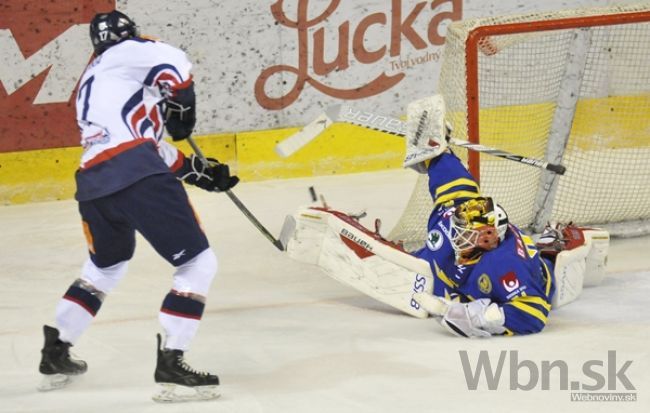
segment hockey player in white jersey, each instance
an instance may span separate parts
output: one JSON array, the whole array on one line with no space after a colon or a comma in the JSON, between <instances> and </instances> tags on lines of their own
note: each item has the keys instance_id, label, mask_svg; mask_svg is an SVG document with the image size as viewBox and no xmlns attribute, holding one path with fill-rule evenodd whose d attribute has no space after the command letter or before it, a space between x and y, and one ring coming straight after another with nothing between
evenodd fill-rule
<instances>
[{"instance_id":1,"label":"hockey player in white jersey","mask_svg":"<svg viewBox=\"0 0 650 413\"><path fill-rule=\"evenodd\" d=\"M195 123L195 95L190 62L184 52L167 44L140 37L135 23L120 11L97 14L90 23L90 35L96 56L82 76L76 98L77 120L80 128L83 153L76 176L77 188L76 196L88 245L89 257L83 266L80 277L71 284L56 308L56 327L44 326L45 341L39 371L46 376L40 390L55 389L66 384L70 376L84 373L88 367L84 361L71 359L69 349L89 326L105 298L125 274L135 248L135 231L139 232L175 269L171 289L162 302L158 317L164 332L164 339L158 334L158 355L154 381L165 386L165 390L153 399L160 401L215 398L219 381L216 375L195 371L182 359L197 331L205 305L205 299L217 269L217 260L197 219L180 180L209 191L225 191L237 184L239 178L230 175L229 167L213 159L205 166L197 156L187 157L172 145L162 140L165 128L174 140L186 139L192 133ZM185 397L175 393L177 384L192 389Z\"/></svg>"}]
</instances>

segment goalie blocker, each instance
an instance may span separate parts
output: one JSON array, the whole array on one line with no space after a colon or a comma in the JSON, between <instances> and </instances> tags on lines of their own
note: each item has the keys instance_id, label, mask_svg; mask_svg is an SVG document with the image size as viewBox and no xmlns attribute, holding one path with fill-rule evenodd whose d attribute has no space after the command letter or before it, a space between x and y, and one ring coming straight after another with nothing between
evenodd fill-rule
<instances>
[{"instance_id":1,"label":"goalie blocker","mask_svg":"<svg viewBox=\"0 0 650 413\"><path fill-rule=\"evenodd\" d=\"M424 260L415 257L406 252L399 246L384 239L380 235L369 230L347 214L326 208L306 207L298 210L288 222L295 222L295 229L287 244L287 253L293 259L318 266L329 276L344 284L348 285L377 300L417 318L425 318L429 315L413 298L413 294L419 292L432 293L433 279L429 264Z\"/></svg>"}]
</instances>

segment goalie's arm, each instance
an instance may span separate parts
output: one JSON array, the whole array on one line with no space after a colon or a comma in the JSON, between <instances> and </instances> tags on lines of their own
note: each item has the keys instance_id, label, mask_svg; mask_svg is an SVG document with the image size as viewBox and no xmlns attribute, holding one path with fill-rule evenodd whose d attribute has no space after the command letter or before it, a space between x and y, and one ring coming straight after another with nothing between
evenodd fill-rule
<instances>
[{"instance_id":1,"label":"goalie's arm","mask_svg":"<svg viewBox=\"0 0 650 413\"><path fill-rule=\"evenodd\" d=\"M424 309L439 320L442 326L453 334L463 337L472 338L483 338L508 333L505 326L506 320L506 316L502 307L486 298L473 301L466 303L454 302L444 298L425 293L416 293L413 297L420 305Z\"/></svg>"},{"instance_id":2,"label":"goalie's arm","mask_svg":"<svg viewBox=\"0 0 650 413\"><path fill-rule=\"evenodd\" d=\"M517 297L511 301L501 305L486 298L480 299L466 303L454 302L427 293L419 293L414 295L414 299L427 311L432 315L439 318L441 325L453 334L464 337L488 337L494 335L516 335L530 334L539 332L545 327L550 307L543 298L534 296Z\"/></svg>"},{"instance_id":3,"label":"goalie's arm","mask_svg":"<svg viewBox=\"0 0 650 413\"><path fill-rule=\"evenodd\" d=\"M471 175L454 154L446 152L433 159L424 162L427 166L427 171L429 178L429 189L434 203L434 207L445 206L452 204L457 204L480 196L480 190L479 186Z\"/></svg>"},{"instance_id":4,"label":"goalie's arm","mask_svg":"<svg viewBox=\"0 0 650 413\"><path fill-rule=\"evenodd\" d=\"M527 296L523 297L516 297L511 301L506 303L501 306L505 317L505 321L504 325L510 334L520 335L537 333L543 330L546 325L548 316L550 310L550 306L543 298L535 296Z\"/></svg>"}]
</instances>

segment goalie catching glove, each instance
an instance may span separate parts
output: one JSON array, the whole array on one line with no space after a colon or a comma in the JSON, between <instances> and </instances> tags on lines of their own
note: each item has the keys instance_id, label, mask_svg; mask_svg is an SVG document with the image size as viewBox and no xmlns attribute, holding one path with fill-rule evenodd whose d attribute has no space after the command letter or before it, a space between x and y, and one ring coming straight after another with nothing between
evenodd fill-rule
<instances>
[{"instance_id":1,"label":"goalie catching glove","mask_svg":"<svg viewBox=\"0 0 650 413\"><path fill-rule=\"evenodd\" d=\"M178 178L187 183L198 187L208 191L227 191L236 185L239 181L239 177L230 175L229 166L221 163L217 160L213 158L207 158L208 164L204 164L202 160L197 156L192 154L190 158L185 158L182 166L175 173Z\"/></svg>"},{"instance_id":2,"label":"goalie catching glove","mask_svg":"<svg viewBox=\"0 0 650 413\"><path fill-rule=\"evenodd\" d=\"M503 311L498 304L492 302L486 298L480 299L466 303L454 302L440 297L425 293L420 292L413 295L413 299L420 304L420 306L432 315L440 320L441 325L453 334L464 337L472 338L476 337L481 338L504 334L506 330L504 326L505 320L505 316Z\"/></svg>"},{"instance_id":3,"label":"goalie catching glove","mask_svg":"<svg viewBox=\"0 0 650 413\"><path fill-rule=\"evenodd\" d=\"M409 167L420 173L426 173L427 168L425 161L435 158L447 150L448 146L448 130L445 120L445 104L441 95L436 95L415 101L409 104L407 109L406 142L406 154L403 166L406 168Z\"/></svg>"}]
</instances>

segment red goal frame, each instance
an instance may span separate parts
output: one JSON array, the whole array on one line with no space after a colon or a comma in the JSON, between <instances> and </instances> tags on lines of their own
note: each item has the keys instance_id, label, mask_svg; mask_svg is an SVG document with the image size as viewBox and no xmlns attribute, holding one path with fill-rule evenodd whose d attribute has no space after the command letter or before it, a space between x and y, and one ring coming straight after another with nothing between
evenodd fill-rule
<instances>
[{"instance_id":1,"label":"red goal frame","mask_svg":"<svg viewBox=\"0 0 650 413\"><path fill-rule=\"evenodd\" d=\"M604 15L586 16L540 21L501 24L497 25L482 26L472 29L469 33L465 43L466 57L467 126L468 140L473 143L480 143L479 130L479 59L479 42L490 36L527 33L539 31L546 31L596 26L605 26L646 22L650 22L650 11L645 12L634 12ZM480 183L480 153L468 150L468 162L469 170L475 179Z\"/></svg>"}]
</instances>

